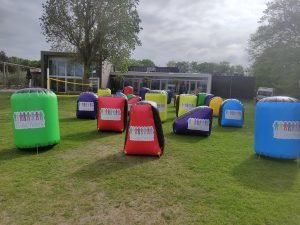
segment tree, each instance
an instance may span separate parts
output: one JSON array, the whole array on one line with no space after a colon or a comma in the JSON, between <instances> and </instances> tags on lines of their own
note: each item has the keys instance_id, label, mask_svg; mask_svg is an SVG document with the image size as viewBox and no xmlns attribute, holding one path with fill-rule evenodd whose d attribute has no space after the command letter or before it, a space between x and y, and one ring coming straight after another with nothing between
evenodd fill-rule
<instances>
[{"instance_id":1,"label":"tree","mask_svg":"<svg viewBox=\"0 0 300 225\"><path fill-rule=\"evenodd\" d=\"M100 71L98 75L102 76L102 64L106 59L114 63L122 61L129 57L131 52L140 41L137 35L141 29L140 25L140 19L137 11L137 7L139 0L47 0L43 5L43 13L40 19L42 29L47 41L51 43L53 48L70 51L75 51L83 62L84 66L84 81L87 81L92 64L95 64Z\"/></svg>"},{"instance_id":2,"label":"tree","mask_svg":"<svg viewBox=\"0 0 300 225\"><path fill-rule=\"evenodd\" d=\"M8 59L8 57L7 57L5 52L2 50L0 52L0 61L6 62Z\"/></svg>"},{"instance_id":3,"label":"tree","mask_svg":"<svg viewBox=\"0 0 300 225\"><path fill-rule=\"evenodd\" d=\"M257 86L267 86L274 87L277 94L295 96L299 96L300 66L300 53L299 49L300 45L300 4L299 0L275 0L267 4L267 8L264 12L264 16L260 20L261 25L251 37L249 43L249 54L253 60L252 73L256 78Z\"/></svg>"},{"instance_id":4,"label":"tree","mask_svg":"<svg viewBox=\"0 0 300 225\"><path fill-rule=\"evenodd\" d=\"M300 47L300 0L275 0L272 2L267 3L267 8L264 12L263 16L259 22L261 24L256 32L251 37L249 44L249 52L250 56L254 59L261 54L267 49L273 47L280 45L286 45L290 47Z\"/></svg>"}]
</instances>

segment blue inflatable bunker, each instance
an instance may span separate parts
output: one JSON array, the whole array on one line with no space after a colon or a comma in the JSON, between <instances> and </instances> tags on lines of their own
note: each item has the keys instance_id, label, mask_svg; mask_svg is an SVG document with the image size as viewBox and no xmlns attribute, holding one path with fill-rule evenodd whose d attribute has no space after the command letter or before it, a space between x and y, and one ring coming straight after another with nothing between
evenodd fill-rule
<instances>
[{"instance_id":1,"label":"blue inflatable bunker","mask_svg":"<svg viewBox=\"0 0 300 225\"><path fill-rule=\"evenodd\" d=\"M167 94L167 104L170 104L172 100L173 95L173 91L171 90L166 90Z\"/></svg>"},{"instance_id":2,"label":"blue inflatable bunker","mask_svg":"<svg viewBox=\"0 0 300 225\"><path fill-rule=\"evenodd\" d=\"M199 106L184 114L176 119L173 124L173 132L176 134L189 134L196 135L209 136L211 133L212 121L213 115L213 111L210 107L204 106Z\"/></svg>"},{"instance_id":3,"label":"blue inflatable bunker","mask_svg":"<svg viewBox=\"0 0 300 225\"><path fill-rule=\"evenodd\" d=\"M98 97L97 95L91 92L84 92L82 93L81 93L77 100L77 107L76 114L77 118L90 119L96 119L97 117L97 113Z\"/></svg>"},{"instance_id":4,"label":"blue inflatable bunker","mask_svg":"<svg viewBox=\"0 0 300 225\"><path fill-rule=\"evenodd\" d=\"M244 119L244 107L242 103L239 100L235 99L227 99L227 100L223 102L220 108L219 118L218 122L220 126L225 127L236 127L240 128L243 127Z\"/></svg>"},{"instance_id":5,"label":"blue inflatable bunker","mask_svg":"<svg viewBox=\"0 0 300 225\"><path fill-rule=\"evenodd\" d=\"M255 150L256 154L265 156L270 157L286 159L295 159L300 157L300 102L296 99L288 97L269 97L261 100L257 103L256 107L255 130Z\"/></svg>"},{"instance_id":6,"label":"blue inflatable bunker","mask_svg":"<svg viewBox=\"0 0 300 225\"><path fill-rule=\"evenodd\" d=\"M143 99L141 100L145 100L145 96L147 92L148 93L150 90L150 89L146 87L142 87L139 92L139 96Z\"/></svg>"}]
</instances>

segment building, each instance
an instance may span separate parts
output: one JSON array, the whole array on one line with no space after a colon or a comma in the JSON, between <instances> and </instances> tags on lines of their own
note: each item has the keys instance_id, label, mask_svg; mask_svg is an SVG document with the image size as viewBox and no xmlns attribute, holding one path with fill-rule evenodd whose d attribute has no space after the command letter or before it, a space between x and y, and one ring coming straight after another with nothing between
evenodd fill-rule
<instances>
[{"instance_id":1,"label":"building","mask_svg":"<svg viewBox=\"0 0 300 225\"><path fill-rule=\"evenodd\" d=\"M150 72L144 72L130 71L126 74L122 75L113 71L110 75L110 79L109 86L113 92L123 89L124 86L134 86L135 93L139 93L140 87L147 87L153 90L164 90L169 89L174 91L174 93L192 93L196 94L199 92L204 92L211 93L212 78L211 74L201 73L172 73Z\"/></svg>"},{"instance_id":2,"label":"building","mask_svg":"<svg viewBox=\"0 0 300 225\"><path fill-rule=\"evenodd\" d=\"M41 83L42 87L47 87L47 69L49 69L49 77L55 79L64 81L66 82L55 81L57 80L51 80L50 85L50 89L56 92L60 92L65 93L82 91L82 85L77 85L83 82L84 68L83 63L79 61L74 53L59 52L45 51L41 51L41 71L42 79ZM111 70L111 64L105 62L102 69L102 74L101 87L107 87L109 79L109 74ZM90 79L90 83L95 84L98 83L98 79L95 75L95 72ZM98 89L98 85L94 85L94 89Z\"/></svg>"}]
</instances>

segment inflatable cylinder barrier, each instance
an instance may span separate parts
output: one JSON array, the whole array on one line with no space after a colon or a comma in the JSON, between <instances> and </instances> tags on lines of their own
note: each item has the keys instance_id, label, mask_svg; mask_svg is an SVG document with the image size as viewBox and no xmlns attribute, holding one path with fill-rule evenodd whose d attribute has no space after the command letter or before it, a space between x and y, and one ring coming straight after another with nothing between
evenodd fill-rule
<instances>
[{"instance_id":1,"label":"inflatable cylinder barrier","mask_svg":"<svg viewBox=\"0 0 300 225\"><path fill-rule=\"evenodd\" d=\"M300 157L300 102L295 99L287 97L270 97L262 99L258 102L256 106L255 129L255 150L256 154L265 156L270 157L286 159L295 159Z\"/></svg>"},{"instance_id":2,"label":"inflatable cylinder barrier","mask_svg":"<svg viewBox=\"0 0 300 225\"><path fill-rule=\"evenodd\" d=\"M127 86L125 87L124 88L123 93L127 96L134 93L134 88L131 86Z\"/></svg>"},{"instance_id":3,"label":"inflatable cylinder barrier","mask_svg":"<svg viewBox=\"0 0 300 225\"><path fill-rule=\"evenodd\" d=\"M207 94L205 100L205 105L208 106L209 106L210 100L215 96L212 94Z\"/></svg>"},{"instance_id":4,"label":"inflatable cylinder barrier","mask_svg":"<svg viewBox=\"0 0 300 225\"><path fill-rule=\"evenodd\" d=\"M197 96L189 94L182 94L177 98L176 109L176 116L178 117L195 108L196 106L197 100Z\"/></svg>"},{"instance_id":5,"label":"inflatable cylinder barrier","mask_svg":"<svg viewBox=\"0 0 300 225\"><path fill-rule=\"evenodd\" d=\"M204 106L205 105L205 101L207 94L203 92L199 93L198 92L197 99L197 106Z\"/></svg>"},{"instance_id":6,"label":"inflatable cylinder barrier","mask_svg":"<svg viewBox=\"0 0 300 225\"><path fill-rule=\"evenodd\" d=\"M13 116L14 126L13 132L14 138L14 142L17 148L27 148L44 147L53 145L59 143L60 139L59 121L58 110L57 96L51 91L46 89L38 88L26 88L28 89L23 89L16 92L11 96L11 104Z\"/></svg>"},{"instance_id":7,"label":"inflatable cylinder barrier","mask_svg":"<svg viewBox=\"0 0 300 225\"><path fill-rule=\"evenodd\" d=\"M172 90L168 90L166 91L168 96L167 97L167 104L170 104L172 100L173 95L173 91Z\"/></svg>"},{"instance_id":8,"label":"inflatable cylinder barrier","mask_svg":"<svg viewBox=\"0 0 300 225\"><path fill-rule=\"evenodd\" d=\"M152 101L157 103L157 106L162 123L163 122L167 120L167 95L166 91L155 90L149 91L151 92L146 93L145 98L146 101Z\"/></svg>"},{"instance_id":9,"label":"inflatable cylinder barrier","mask_svg":"<svg viewBox=\"0 0 300 225\"><path fill-rule=\"evenodd\" d=\"M98 118L97 129L103 131L110 131L123 132L125 129L127 124L128 106L127 100L123 97L119 96L100 96L98 99Z\"/></svg>"},{"instance_id":10,"label":"inflatable cylinder barrier","mask_svg":"<svg viewBox=\"0 0 300 225\"><path fill-rule=\"evenodd\" d=\"M139 92L139 96L143 99L141 100L145 100L145 94L149 92L150 90L150 89L146 87L142 87Z\"/></svg>"},{"instance_id":11,"label":"inflatable cylinder barrier","mask_svg":"<svg viewBox=\"0 0 300 225\"><path fill-rule=\"evenodd\" d=\"M163 131L159 114L158 109L146 102L141 101L131 107L130 118L128 127L126 133L124 152L125 154L142 155L155 155L159 156L163 153L164 147L164 138Z\"/></svg>"},{"instance_id":12,"label":"inflatable cylinder barrier","mask_svg":"<svg viewBox=\"0 0 300 225\"><path fill-rule=\"evenodd\" d=\"M98 93L97 91L98 96L112 95L111 94L111 90L108 88L104 89L98 89Z\"/></svg>"},{"instance_id":13,"label":"inflatable cylinder barrier","mask_svg":"<svg viewBox=\"0 0 300 225\"><path fill-rule=\"evenodd\" d=\"M137 96L134 97L129 100L128 101L128 110L130 113L130 110L132 106L132 105L136 104L136 103L141 101L141 97Z\"/></svg>"},{"instance_id":14,"label":"inflatable cylinder barrier","mask_svg":"<svg viewBox=\"0 0 300 225\"><path fill-rule=\"evenodd\" d=\"M245 110L243 105L239 100L235 99L226 99L222 104L220 108L219 116L218 121L219 126L226 127L235 127L242 128L244 123L244 112Z\"/></svg>"},{"instance_id":15,"label":"inflatable cylinder barrier","mask_svg":"<svg viewBox=\"0 0 300 225\"><path fill-rule=\"evenodd\" d=\"M77 100L77 109L76 114L77 118L91 119L95 119L97 118L98 102L98 96L95 94L91 92L84 92L82 93L81 93Z\"/></svg>"},{"instance_id":16,"label":"inflatable cylinder barrier","mask_svg":"<svg viewBox=\"0 0 300 225\"><path fill-rule=\"evenodd\" d=\"M223 101L224 100L220 97L213 97L210 101L209 103L209 107L213 109L213 116L214 116L218 117L219 115L220 108Z\"/></svg>"},{"instance_id":17,"label":"inflatable cylinder barrier","mask_svg":"<svg viewBox=\"0 0 300 225\"><path fill-rule=\"evenodd\" d=\"M213 110L210 108L206 106L199 106L184 114L176 119L173 124L173 132L176 134L191 134L196 135L209 136L211 133Z\"/></svg>"}]
</instances>

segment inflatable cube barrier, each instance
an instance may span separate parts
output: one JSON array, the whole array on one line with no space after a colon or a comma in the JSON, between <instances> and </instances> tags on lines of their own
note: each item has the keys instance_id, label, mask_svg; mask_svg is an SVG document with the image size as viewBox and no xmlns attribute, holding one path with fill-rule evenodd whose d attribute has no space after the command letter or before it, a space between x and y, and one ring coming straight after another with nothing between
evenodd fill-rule
<instances>
[{"instance_id":1,"label":"inflatable cube barrier","mask_svg":"<svg viewBox=\"0 0 300 225\"><path fill-rule=\"evenodd\" d=\"M205 106L205 102L207 94L208 93L200 92L202 93L198 93L197 98L197 106Z\"/></svg>"},{"instance_id":2,"label":"inflatable cube barrier","mask_svg":"<svg viewBox=\"0 0 300 225\"><path fill-rule=\"evenodd\" d=\"M122 92L118 91L117 93L116 91L116 96L120 96L125 98L128 99L126 95Z\"/></svg>"},{"instance_id":3,"label":"inflatable cube barrier","mask_svg":"<svg viewBox=\"0 0 300 225\"><path fill-rule=\"evenodd\" d=\"M173 95L173 91L171 90L166 90L167 94L167 104L170 104L172 100Z\"/></svg>"},{"instance_id":4,"label":"inflatable cube barrier","mask_svg":"<svg viewBox=\"0 0 300 225\"><path fill-rule=\"evenodd\" d=\"M142 101L132 106L130 113L130 117L129 124L127 128L125 141L124 152L125 154L134 155L154 155L159 156L163 154L164 146L164 136L158 109L152 105L147 102Z\"/></svg>"},{"instance_id":5,"label":"inflatable cube barrier","mask_svg":"<svg viewBox=\"0 0 300 225\"><path fill-rule=\"evenodd\" d=\"M235 99L226 99L222 104L220 108L219 116L218 121L219 126L226 127L235 127L242 128L244 123L244 112L245 110L243 105L239 100Z\"/></svg>"},{"instance_id":6,"label":"inflatable cube barrier","mask_svg":"<svg viewBox=\"0 0 300 225\"><path fill-rule=\"evenodd\" d=\"M135 96L129 100L128 101L128 110L130 113L130 110L132 106L132 105L136 104L136 103L141 101L141 97L137 96Z\"/></svg>"},{"instance_id":7,"label":"inflatable cube barrier","mask_svg":"<svg viewBox=\"0 0 300 225\"><path fill-rule=\"evenodd\" d=\"M209 104L209 108L210 106L213 110L213 116L214 116L218 117L219 115L220 108L223 101L224 100L220 97L214 97L210 100Z\"/></svg>"},{"instance_id":8,"label":"inflatable cube barrier","mask_svg":"<svg viewBox=\"0 0 300 225\"><path fill-rule=\"evenodd\" d=\"M151 92L146 93L145 98L146 101L152 101L157 103L157 109L158 107L160 117L162 122L163 122L167 120L167 95L166 91L154 90L149 91Z\"/></svg>"},{"instance_id":9,"label":"inflatable cube barrier","mask_svg":"<svg viewBox=\"0 0 300 225\"><path fill-rule=\"evenodd\" d=\"M128 106L127 99L121 96L100 96L98 99L98 118L97 129L101 131L110 131L123 132L125 129L127 124Z\"/></svg>"},{"instance_id":10,"label":"inflatable cube barrier","mask_svg":"<svg viewBox=\"0 0 300 225\"><path fill-rule=\"evenodd\" d=\"M212 122L213 116L213 111L210 107L204 106L200 106L193 109L179 117L174 121L173 126L173 132L176 134L188 134L205 136L209 136L211 133Z\"/></svg>"},{"instance_id":11,"label":"inflatable cube barrier","mask_svg":"<svg viewBox=\"0 0 300 225\"><path fill-rule=\"evenodd\" d=\"M131 86L126 86L125 88L124 86L123 93L127 96L131 94L134 94L134 88Z\"/></svg>"},{"instance_id":12,"label":"inflatable cube barrier","mask_svg":"<svg viewBox=\"0 0 300 225\"><path fill-rule=\"evenodd\" d=\"M141 100L145 100L145 96L147 92L148 93L150 90L150 89L146 87L142 87L139 92L139 96L143 99Z\"/></svg>"},{"instance_id":13,"label":"inflatable cube barrier","mask_svg":"<svg viewBox=\"0 0 300 225\"><path fill-rule=\"evenodd\" d=\"M209 104L212 98L215 97L213 94L207 94L205 98L205 105L208 106L209 106Z\"/></svg>"},{"instance_id":14,"label":"inflatable cube barrier","mask_svg":"<svg viewBox=\"0 0 300 225\"><path fill-rule=\"evenodd\" d=\"M177 96L176 105L176 116L178 117L195 108L196 106L197 100L197 96L189 94L181 94L178 98Z\"/></svg>"},{"instance_id":15,"label":"inflatable cube barrier","mask_svg":"<svg viewBox=\"0 0 300 225\"><path fill-rule=\"evenodd\" d=\"M11 104L13 116L14 126L13 130L14 140L16 147L21 149L26 148L45 147L57 144L59 143L60 139L59 121L58 110L57 96L51 91L46 89L38 88L26 88L28 89L23 89L16 92L11 96Z\"/></svg>"},{"instance_id":16,"label":"inflatable cube barrier","mask_svg":"<svg viewBox=\"0 0 300 225\"><path fill-rule=\"evenodd\" d=\"M255 150L256 154L274 158L287 159L296 159L300 157L300 102L296 99L288 97L282 97L268 97L259 101L256 106L255 129Z\"/></svg>"},{"instance_id":17,"label":"inflatable cube barrier","mask_svg":"<svg viewBox=\"0 0 300 225\"><path fill-rule=\"evenodd\" d=\"M97 93L99 97L100 96L111 95L111 90L108 88L104 88L106 89L98 89Z\"/></svg>"},{"instance_id":18,"label":"inflatable cube barrier","mask_svg":"<svg viewBox=\"0 0 300 225\"><path fill-rule=\"evenodd\" d=\"M82 93L81 93L77 100L77 107L76 114L77 118L90 119L95 119L97 118L98 102L98 96L95 94L91 92L84 92Z\"/></svg>"}]
</instances>

